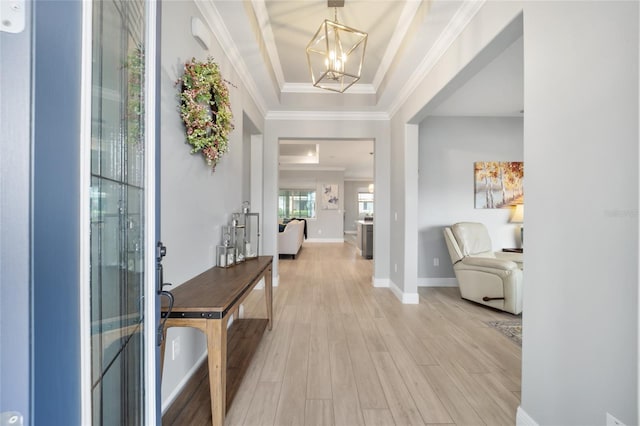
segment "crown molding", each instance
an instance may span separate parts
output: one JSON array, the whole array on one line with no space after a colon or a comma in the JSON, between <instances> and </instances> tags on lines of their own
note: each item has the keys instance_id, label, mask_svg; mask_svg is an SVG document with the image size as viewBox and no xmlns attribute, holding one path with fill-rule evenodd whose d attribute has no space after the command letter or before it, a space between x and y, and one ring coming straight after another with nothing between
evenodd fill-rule
<instances>
[{"instance_id":1,"label":"crown molding","mask_svg":"<svg viewBox=\"0 0 640 426\"><path fill-rule=\"evenodd\" d=\"M486 0L474 0L472 1L465 1L462 5L426 55L391 104L388 110L389 117L395 115L401 107L424 79L451 45L463 31L476 14L483 6Z\"/></svg>"},{"instance_id":2,"label":"crown molding","mask_svg":"<svg viewBox=\"0 0 640 426\"><path fill-rule=\"evenodd\" d=\"M392 63L396 54L400 48L404 40L418 9L423 2L423 0L407 0L399 18L398 22L382 59L374 77L373 82L373 86L376 92L380 86Z\"/></svg>"},{"instance_id":3,"label":"crown molding","mask_svg":"<svg viewBox=\"0 0 640 426\"><path fill-rule=\"evenodd\" d=\"M283 93L294 93L317 94L331 94L336 95L336 92L334 92L316 87L310 82L308 83L283 83L281 91ZM376 88L371 84L354 84L347 90L349 94L376 94Z\"/></svg>"},{"instance_id":4,"label":"crown molding","mask_svg":"<svg viewBox=\"0 0 640 426\"><path fill-rule=\"evenodd\" d=\"M263 117L267 115L267 106L265 100L261 95L254 80L249 72L245 63L222 18L217 9L212 1L200 0L194 0L197 8L202 14L210 29L218 41L219 44L242 81L247 90Z\"/></svg>"},{"instance_id":5,"label":"crown molding","mask_svg":"<svg viewBox=\"0 0 640 426\"><path fill-rule=\"evenodd\" d=\"M275 40L266 5L265 0L252 0L252 5L262 36L271 64L272 69L275 75L280 91L282 89L285 83L284 75Z\"/></svg>"},{"instance_id":6,"label":"crown molding","mask_svg":"<svg viewBox=\"0 0 640 426\"><path fill-rule=\"evenodd\" d=\"M331 171L346 172L346 167L328 166L319 166L310 164L308 165L299 164L301 165L289 164L280 164L279 167L280 170L293 171Z\"/></svg>"},{"instance_id":7,"label":"crown molding","mask_svg":"<svg viewBox=\"0 0 640 426\"><path fill-rule=\"evenodd\" d=\"M264 119L269 120L298 120L343 121L388 121L390 118L389 114L385 112L369 112L363 111L359 112L355 111L269 111Z\"/></svg>"},{"instance_id":8,"label":"crown molding","mask_svg":"<svg viewBox=\"0 0 640 426\"><path fill-rule=\"evenodd\" d=\"M345 177L344 180L346 182L373 182L374 180L374 178L372 177L368 178L364 177Z\"/></svg>"}]
</instances>

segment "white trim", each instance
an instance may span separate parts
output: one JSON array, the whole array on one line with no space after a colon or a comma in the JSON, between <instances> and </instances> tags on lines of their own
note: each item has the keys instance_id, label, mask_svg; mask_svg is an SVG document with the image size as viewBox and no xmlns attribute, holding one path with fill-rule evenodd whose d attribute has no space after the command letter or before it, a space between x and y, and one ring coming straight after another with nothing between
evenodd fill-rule
<instances>
[{"instance_id":1,"label":"white trim","mask_svg":"<svg viewBox=\"0 0 640 426\"><path fill-rule=\"evenodd\" d=\"M463 31L475 15L481 8L484 4L486 0L479 0L475 1L464 1L454 16L437 39L433 46L426 55L402 88L390 106L388 110L389 115L392 116L405 104L408 98L416 89L419 84L423 81L445 52Z\"/></svg>"},{"instance_id":2,"label":"white trim","mask_svg":"<svg viewBox=\"0 0 640 426\"><path fill-rule=\"evenodd\" d=\"M345 230L344 233L346 234L353 235L357 235L357 231L347 230Z\"/></svg>"},{"instance_id":3,"label":"white trim","mask_svg":"<svg viewBox=\"0 0 640 426\"><path fill-rule=\"evenodd\" d=\"M346 167L328 166L317 166L314 164L280 164L279 168L280 170L295 171L306 171L310 170L317 171L342 171L342 172L346 171Z\"/></svg>"},{"instance_id":4,"label":"white trim","mask_svg":"<svg viewBox=\"0 0 640 426\"><path fill-rule=\"evenodd\" d=\"M265 116L266 120L310 120L343 121L387 121L391 118L388 113L384 112L350 111L270 111Z\"/></svg>"},{"instance_id":5,"label":"white trim","mask_svg":"<svg viewBox=\"0 0 640 426\"><path fill-rule=\"evenodd\" d=\"M212 31L219 44L237 73L238 73L243 84L252 98L263 117L266 115L267 107L265 100L261 95L236 45L227 28L224 20L219 13L213 1L194 0L196 6L202 14L209 27Z\"/></svg>"},{"instance_id":6,"label":"white trim","mask_svg":"<svg viewBox=\"0 0 640 426\"><path fill-rule=\"evenodd\" d=\"M403 293L402 302L404 304L419 304L419 294L417 293Z\"/></svg>"},{"instance_id":7,"label":"white trim","mask_svg":"<svg viewBox=\"0 0 640 426\"><path fill-rule=\"evenodd\" d=\"M401 290L391 279L390 281L390 288L396 297L404 304L419 304L419 293L406 293Z\"/></svg>"},{"instance_id":8,"label":"white trim","mask_svg":"<svg viewBox=\"0 0 640 426\"><path fill-rule=\"evenodd\" d=\"M200 367L203 362L207 359L207 351L205 350L192 367L184 376L182 380L180 381L162 404L162 415L164 415L166 411L171 405L177 397L181 392L191 378ZM154 423L146 423L149 424L156 424ZM155 395L155 389L154 392Z\"/></svg>"},{"instance_id":9,"label":"white trim","mask_svg":"<svg viewBox=\"0 0 640 426\"><path fill-rule=\"evenodd\" d=\"M344 238L308 238L308 239L303 242L305 243L344 243Z\"/></svg>"},{"instance_id":10,"label":"white trim","mask_svg":"<svg viewBox=\"0 0 640 426\"><path fill-rule=\"evenodd\" d=\"M157 346L156 337L157 320L156 313L157 304L155 274L156 265L155 252L154 248L156 244L156 154L156 81L157 68L156 64L157 50L157 0L144 1L147 9L146 20L145 49L145 103L144 107L145 115L145 199L144 203L145 215L145 247L151 248L145 251L145 291L144 296L145 358L144 362L145 370L145 415L147 424L157 424L157 413L156 388L158 384L156 378L157 374L156 355Z\"/></svg>"},{"instance_id":11,"label":"white trim","mask_svg":"<svg viewBox=\"0 0 640 426\"><path fill-rule=\"evenodd\" d=\"M373 183L374 179L374 177L345 177L344 180L346 182L369 182Z\"/></svg>"},{"instance_id":12,"label":"white trim","mask_svg":"<svg viewBox=\"0 0 640 426\"><path fill-rule=\"evenodd\" d=\"M280 90L282 90L285 80L283 71L270 21L265 1L263 0L252 0L252 4L256 19L262 34L262 38L270 60L272 69L275 75Z\"/></svg>"},{"instance_id":13,"label":"white trim","mask_svg":"<svg viewBox=\"0 0 640 426\"><path fill-rule=\"evenodd\" d=\"M419 126L416 124L408 124L404 123L404 176L403 180L404 184L404 210L403 214L404 218L403 230L404 238L404 258L402 264L403 274L404 280L403 284L404 290L403 303L418 303L417 290L418 286L417 282L418 274L418 250L415 249L419 246L417 229L419 228L418 215L419 206L418 208L419 190L418 186L419 178ZM404 302L406 296L408 301Z\"/></svg>"},{"instance_id":14,"label":"white trim","mask_svg":"<svg viewBox=\"0 0 640 426\"><path fill-rule=\"evenodd\" d=\"M458 283L456 278L418 278L418 287L459 287Z\"/></svg>"},{"instance_id":15,"label":"white trim","mask_svg":"<svg viewBox=\"0 0 640 426\"><path fill-rule=\"evenodd\" d=\"M524 411L521 406L518 406L516 416L516 426L539 426L539 424L529 415Z\"/></svg>"},{"instance_id":16,"label":"white trim","mask_svg":"<svg viewBox=\"0 0 640 426\"><path fill-rule=\"evenodd\" d=\"M390 67L398 51L400 50L406 35L417 12L424 0L407 0L405 4L397 23L396 27L386 49L383 57L380 63L373 80L373 86L376 91L380 86Z\"/></svg>"},{"instance_id":17,"label":"white trim","mask_svg":"<svg viewBox=\"0 0 640 426\"><path fill-rule=\"evenodd\" d=\"M91 131L92 77L92 2L83 1L82 6L81 78L80 135L80 216L80 272L80 301L79 305L80 313L80 378L81 382L80 393L81 424L88 425L92 423L92 390L91 357L92 353L91 336L91 295L90 276L90 208L91 174Z\"/></svg>"},{"instance_id":18,"label":"white trim","mask_svg":"<svg viewBox=\"0 0 640 426\"><path fill-rule=\"evenodd\" d=\"M376 288L389 288L390 286L390 279L386 278L378 278L372 277L372 286Z\"/></svg>"},{"instance_id":19,"label":"white trim","mask_svg":"<svg viewBox=\"0 0 640 426\"><path fill-rule=\"evenodd\" d=\"M272 287L278 287L279 285L279 275L272 277Z\"/></svg>"},{"instance_id":20,"label":"white trim","mask_svg":"<svg viewBox=\"0 0 640 426\"><path fill-rule=\"evenodd\" d=\"M281 85L281 93L313 94L336 95L336 93L332 91L316 87L310 82L308 83L285 83ZM375 85L369 84L356 83L347 89L349 94L370 95L374 95L377 93Z\"/></svg>"}]
</instances>

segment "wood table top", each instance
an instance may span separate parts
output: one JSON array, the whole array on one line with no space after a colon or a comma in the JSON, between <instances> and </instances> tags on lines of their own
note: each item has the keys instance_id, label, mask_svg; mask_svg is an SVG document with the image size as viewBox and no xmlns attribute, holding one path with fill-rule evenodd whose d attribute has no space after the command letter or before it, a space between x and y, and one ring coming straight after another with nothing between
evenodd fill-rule
<instances>
[{"instance_id":1,"label":"wood table top","mask_svg":"<svg viewBox=\"0 0 640 426\"><path fill-rule=\"evenodd\" d=\"M170 318L195 318L199 317L206 318L222 318L234 304L250 287L272 264L272 256L261 256L227 268L213 267L192 278L171 291L174 297L174 303ZM162 317L166 317L168 309L168 299L163 298L161 307Z\"/></svg>"}]
</instances>

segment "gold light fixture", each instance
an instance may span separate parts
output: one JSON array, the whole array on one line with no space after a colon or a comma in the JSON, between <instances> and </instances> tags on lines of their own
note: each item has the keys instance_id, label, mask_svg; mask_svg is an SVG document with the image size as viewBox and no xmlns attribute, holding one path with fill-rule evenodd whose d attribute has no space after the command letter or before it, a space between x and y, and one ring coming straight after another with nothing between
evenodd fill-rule
<instances>
[{"instance_id":1,"label":"gold light fixture","mask_svg":"<svg viewBox=\"0 0 640 426\"><path fill-rule=\"evenodd\" d=\"M313 85L324 89L342 93L360 79L368 34L364 32L351 28L339 23L337 17L337 7L344 7L344 0L328 0L328 7L334 7L334 21L325 19L306 48L307 59Z\"/></svg>"}]
</instances>

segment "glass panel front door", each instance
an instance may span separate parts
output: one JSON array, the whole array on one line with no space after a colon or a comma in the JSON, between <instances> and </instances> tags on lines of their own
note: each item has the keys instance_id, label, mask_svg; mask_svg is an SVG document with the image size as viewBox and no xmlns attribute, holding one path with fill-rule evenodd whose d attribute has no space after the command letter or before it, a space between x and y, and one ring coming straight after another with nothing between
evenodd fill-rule
<instances>
[{"instance_id":1,"label":"glass panel front door","mask_svg":"<svg viewBox=\"0 0 640 426\"><path fill-rule=\"evenodd\" d=\"M144 116L144 58L146 10L144 0L105 0L93 2L92 53L91 223L91 281L92 425L145 425L145 331L143 327L145 295L144 240L146 234L144 171L145 141Z\"/></svg>"}]
</instances>

